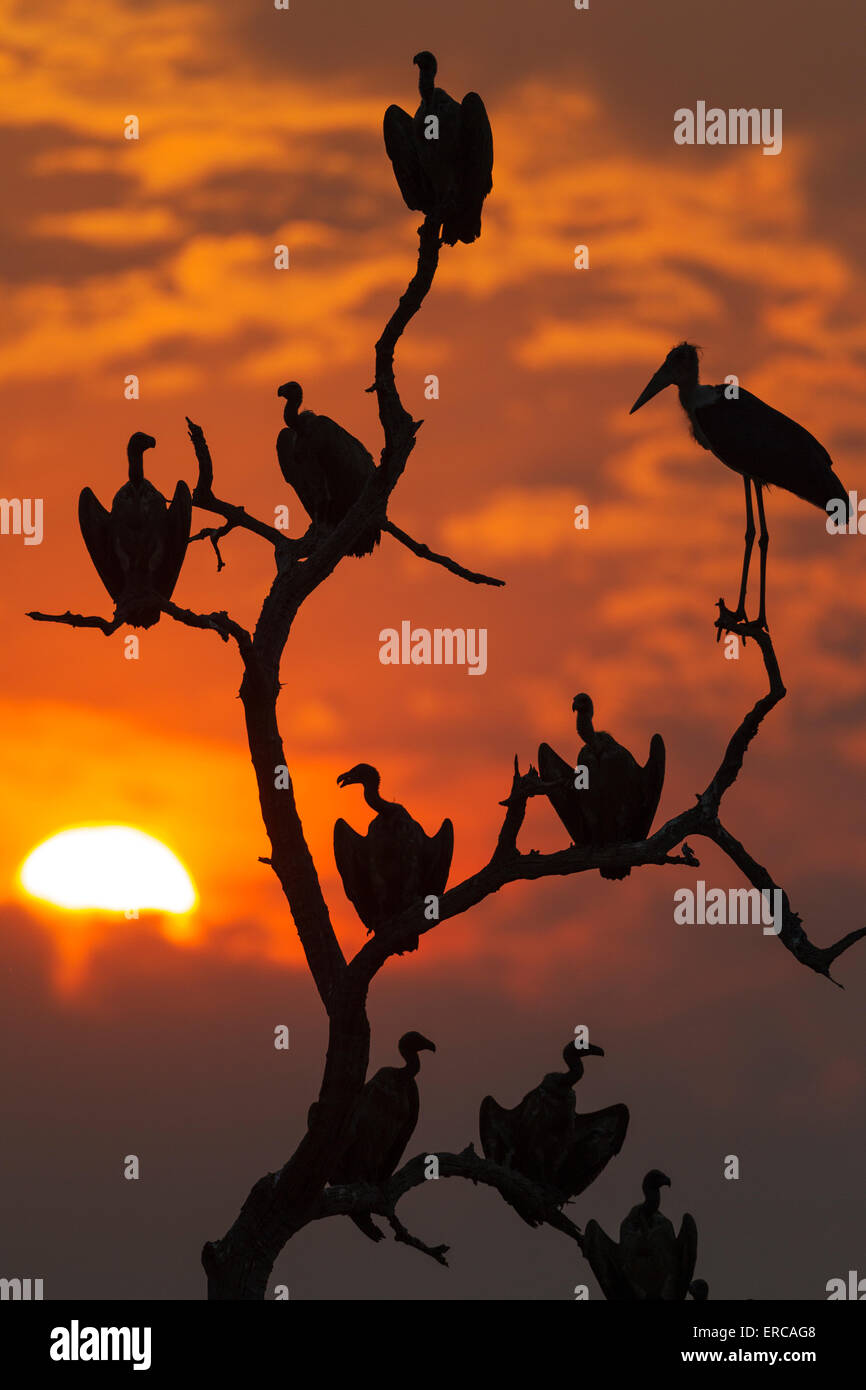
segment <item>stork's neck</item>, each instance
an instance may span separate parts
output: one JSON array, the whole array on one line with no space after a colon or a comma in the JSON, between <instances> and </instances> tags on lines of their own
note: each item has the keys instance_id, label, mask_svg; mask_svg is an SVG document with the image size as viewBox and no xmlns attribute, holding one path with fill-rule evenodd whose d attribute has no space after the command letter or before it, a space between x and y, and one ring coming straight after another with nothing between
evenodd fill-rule
<instances>
[{"instance_id":1,"label":"stork's neck","mask_svg":"<svg viewBox=\"0 0 866 1390\"><path fill-rule=\"evenodd\" d=\"M686 411L691 412L698 392L699 380L699 369L696 362L685 380L678 383L678 392L680 403Z\"/></svg>"},{"instance_id":2,"label":"stork's neck","mask_svg":"<svg viewBox=\"0 0 866 1390\"><path fill-rule=\"evenodd\" d=\"M143 450L139 447L129 446L127 451L129 468L129 481L134 484L138 484L142 482L144 477L143 470Z\"/></svg>"}]
</instances>

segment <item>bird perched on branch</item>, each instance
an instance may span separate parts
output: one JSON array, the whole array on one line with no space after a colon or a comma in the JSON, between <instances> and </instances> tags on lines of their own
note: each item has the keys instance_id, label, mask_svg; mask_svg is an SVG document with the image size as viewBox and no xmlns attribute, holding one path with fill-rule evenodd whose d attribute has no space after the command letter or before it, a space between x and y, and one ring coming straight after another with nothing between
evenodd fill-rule
<instances>
[{"instance_id":1,"label":"bird perched on branch","mask_svg":"<svg viewBox=\"0 0 866 1390\"><path fill-rule=\"evenodd\" d=\"M399 1040L398 1049L405 1062L404 1067L382 1067L366 1083L354 1106L348 1123L346 1143L330 1181L332 1185L365 1182L380 1184L392 1177L418 1122L420 1099L416 1078L420 1069L419 1051L424 1050L436 1051L435 1044L418 1032L405 1033ZM350 1216L355 1225L373 1241L385 1238L368 1213Z\"/></svg>"},{"instance_id":2,"label":"bird perched on branch","mask_svg":"<svg viewBox=\"0 0 866 1390\"><path fill-rule=\"evenodd\" d=\"M484 103L475 92L468 93L460 104L434 83L438 64L433 54L423 50L412 59L419 69L420 103L413 117L397 105L390 105L384 116L384 141L402 195L408 207L439 219L443 243L470 243L480 236L482 204L492 188L493 143L492 134Z\"/></svg>"},{"instance_id":3,"label":"bird perched on branch","mask_svg":"<svg viewBox=\"0 0 866 1390\"><path fill-rule=\"evenodd\" d=\"M584 1074L583 1055L605 1056L601 1048L592 1044L580 1051L572 1040L563 1051L567 1072L551 1072L511 1110L505 1109L490 1095L481 1102L479 1123L483 1154L492 1161L513 1169L561 1195L561 1203L585 1191L622 1147L630 1119L627 1107L621 1103L589 1114L577 1114L573 1088ZM515 1202L514 1208L529 1225L539 1224L531 1211Z\"/></svg>"},{"instance_id":4,"label":"bird perched on branch","mask_svg":"<svg viewBox=\"0 0 866 1390\"><path fill-rule=\"evenodd\" d=\"M376 813L365 835L360 835L341 818L334 826L334 855L346 894L369 932L379 931L408 908L432 895L439 897L445 891L454 847L453 823L446 818L435 835L429 837L401 804L384 800L379 793L380 774L373 766L361 763L339 776L337 780L340 787L361 784L366 802ZM417 936L407 949L414 949L418 942Z\"/></svg>"},{"instance_id":5,"label":"bird perched on branch","mask_svg":"<svg viewBox=\"0 0 866 1390\"><path fill-rule=\"evenodd\" d=\"M304 393L298 382L290 381L279 387L277 395L285 399L284 416L285 426L277 437L278 462L284 479L294 489L315 527L330 530L336 527L357 500L375 470L374 460L362 443L329 417L300 409ZM379 542L381 534L379 526L372 526L360 536L350 554L360 557L370 554Z\"/></svg>"},{"instance_id":6,"label":"bird perched on branch","mask_svg":"<svg viewBox=\"0 0 866 1390\"><path fill-rule=\"evenodd\" d=\"M670 1185L670 1178L654 1168L643 1179L644 1201L633 1208L621 1224L619 1243L612 1241L594 1219L587 1223L583 1238L583 1251L607 1299L629 1301L654 1300L683 1301L690 1289L697 1253L697 1231L694 1219L689 1213L684 1214L678 1235L669 1219L660 1213L660 1187ZM699 1301L702 1290L695 1295Z\"/></svg>"},{"instance_id":7,"label":"bird perched on branch","mask_svg":"<svg viewBox=\"0 0 866 1390\"><path fill-rule=\"evenodd\" d=\"M545 742L538 749L538 767L542 781L552 784L547 792L548 799L576 845L598 847L642 841L647 837L659 802L665 774L665 744L659 733L652 736L647 762L641 767L629 751L606 732L595 730L593 724L593 704L589 695L582 693L574 697L572 708L577 715L576 728L584 743L577 756L577 767L573 768ZM600 868L601 877L618 880L629 876L631 869Z\"/></svg>"},{"instance_id":8,"label":"bird perched on branch","mask_svg":"<svg viewBox=\"0 0 866 1390\"><path fill-rule=\"evenodd\" d=\"M192 501L187 483L178 481L170 506L156 487L143 476L143 453L156 445L154 437L138 431L130 437L127 448L129 479L116 493L109 513L87 486L79 496L79 526L90 557L115 606L130 625L148 628L158 621L161 611L158 599L170 599L180 573L189 539Z\"/></svg>"},{"instance_id":9,"label":"bird perched on branch","mask_svg":"<svg viewBox=\"0 0 866 1390\"><path fill-rule=\"evenodd\" d=\"M751 491L754 485L759 517L760 582L759 625L766 628L766 561L769 542L762 488L775 485L824 510L834 500L843 504L845 517L851 516L847 491L835 472L829 452L804 427L768 405L737 384L709 385L699 383L699 356L697 347L684 341L673 348L630 409L632 414L669 385L677 385L680 403L688 418L695 441L744 478L746 517L745 548L739 596L734 621L746 621L745 605L749 568L755 533Z\"/></svg>"}]
</instances>

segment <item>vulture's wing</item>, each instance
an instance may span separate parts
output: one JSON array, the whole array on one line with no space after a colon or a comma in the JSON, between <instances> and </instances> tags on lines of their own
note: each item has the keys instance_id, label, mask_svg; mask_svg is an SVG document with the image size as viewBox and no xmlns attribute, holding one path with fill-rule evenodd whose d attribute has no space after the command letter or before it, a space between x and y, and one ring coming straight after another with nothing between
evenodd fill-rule
<instances>
[{"instance_id":1,"label":"vulture's wing","mask_svg":"<svg viewBox=\"0 0 866 1390\"><path fill-rule=\"evenodd\" d=\"M334 853L336 865L346 894L368 931L373 930L378 918L376 899L371 888L368 860L369 847L365 836L361 836L341 817L334 825Z\"/></svg>"},{"instance_id":2,"label":"vulture's wing","mask_svg":"<svg viewBox=\"0 0 866 1390\"><path fill-rule=\"evenodd\" d=\"M609 1238L597 1222L591 1220L587 1223L582 1240L582 1249L607 1300L614 1301L635 1301L634 1291L623 1269L620 1247Z\"/></svg>"},{"instance_id":3,"label":"vulture's wing","mask_svg":"<svg viewBox=\"0 0 866 1390\"><path fill-rule=\"evenodd\" d=\"M171 502L159 523L162 533L161 556L153 574L154 587L159 595L166 600L170 599L178 579L185 556L190 534L192 501L189 487L181 480L177 485Z\"/></svg>"},{"instance_id":4,"label":"vulture's wing","mask_svg":"<svg viewBox=\"0 0 866 1390\"><path fill-rule=\"evenodd\" d=\"M510 1160L515 1148L515 1138L512 1128L513 1113L499 1105L492 1096L486 1096L481 1103L479 1114L479 1130L483 1153L487 1159L502 1166L511 1166Z\"/></svg>"},{"instance_id":5,"label":"vulture's wing","mask_svg":"<svg viewBox=\"0 0 866 1390\"><path fill-rule=\"evenodd\" d=\"M425 897L429 894L441 895L445 891L454 850L454 829L451 819L446 817L436 835L427 838L427 855L426 872L430 886L422 889Z\"/></svg>"},{"instance_id":6,"label":"vulture's wing","mask_svg":"<svg viewBox=\"0 0 866 1390\"><path fill-rule=\"evenodd\" d=\"M104 508L90 488L86 486L80 494L78 510L80 530L89 554L103 584L116 605L124 588L126 575L114 548L114 529L111 514Z\"/></svg>"},{"instance_id":7,"label":"vulture's wing","mask_svg":"<svg viewBox=\"0 0 866 1390\"><path fill-rule=\"evenodd\" d=\"M385 147L392 164L398 185L407 207L412 210L427 212L431 210L429 186L420 161L412 117L397 105L391 105L386 109L383 125Z\"/></svg>"},{"instance_id":8,"label":"vulture's wing","mask_svg":"<svg viewBox=\"0 0 866 1390\"><path fill-rule=\"evenodd\" d=\"M542 781L557 785L546 793L550 803L576 845L591 843L591 831L588 816L590 801L595 789L591 785L583 790L574 788L575 773L573 767L562 758L547 743L542 743L538 750L538 770Z\"/></svg>"},{"instance_id":9,"label":"vulture's wing","mask_svg":"<svg viewBox=\"0 0 866 1390\"><path fill-rule=\"evenodd\" d=\"M674 1297L680 1300L684 1300L691 1284L697 1257L697 1226L690 1213L684 1213L677 1239L678 1265Z\"/></svg>"},{"instance_id":10,"label":"vulture's wing","mask_svg":"<svg viewBox=\"0 0 866 1390\"><path fill-rule=\"evenodd\" d=\"M622 1148L629 1122L629 1110L624 1104L617 1104L596 1112L576 1115L572 1139L565 1157L557 1171L556 1186L570 1197L577 1196L592 1184L609 1162Z\"/></svg>"},{"instance_id":11,"label":"vulture's wing","mask_svg":"<svg viewBox=\"0 0 866 1390\"><path fill-rule=\"evenodd\" d=\"M643 806L640 819L635 826L635 837L642 839L648 835L658 806L664 781L666 759L665 744L660 734L654 734L651 740L648 759L642 770L643 798Z\"/></svg>"}]
</instances>

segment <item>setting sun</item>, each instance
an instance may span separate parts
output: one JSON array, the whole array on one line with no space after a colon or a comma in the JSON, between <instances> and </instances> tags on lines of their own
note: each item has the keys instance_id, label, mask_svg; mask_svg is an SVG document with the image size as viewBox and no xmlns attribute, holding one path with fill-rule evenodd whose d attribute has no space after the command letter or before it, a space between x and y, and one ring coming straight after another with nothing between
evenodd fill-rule
<instances>
[{"instance_id":1,"label":"setting sun","mask_svg":"<svg viewBox=\"0 0 866 1390\"><path fill-rule=\"evenodd\" d=\"M20 867L20 883L29 895L68 909L88 909L112 911L153 910L174 913L185 913L191 910L197 899L195 887L185 867L169 848L154 838L132 827L108 825L67 829L53 836L34 849Z\"/></svg>"}]
</instances>

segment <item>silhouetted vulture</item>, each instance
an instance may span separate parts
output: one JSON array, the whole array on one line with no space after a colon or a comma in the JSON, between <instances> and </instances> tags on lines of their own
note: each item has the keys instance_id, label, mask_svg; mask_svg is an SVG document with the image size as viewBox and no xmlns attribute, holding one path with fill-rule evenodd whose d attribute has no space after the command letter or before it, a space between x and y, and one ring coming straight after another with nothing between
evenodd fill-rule
<instances>
[{"instance_id":1,"label":"silhouetted vulture","mask_svg":"<svg viewBox=\"0 0 866 1390\"><path fill-rule=\"evenodd\" d=\"M469 244L480 236L482 204L492 188L493 143L492 134L484 103L475 92L468 93L460 104L434 83L438 65L433 54L426 51L416 54L412 61L419 66L419 89L421 100L414 117L395 104L388 107L384 119L385 146L407 207L437 217L442 227L442 240L450 246L459 241Z\"/></svg>"},{"instance_id":2,"label":"silhouetted vulture","mask_svg":"<svg viewBox=\"0 0 866 1390\"><path fill-rule=\"evenodd\" d=\"M88 487L79 496L79 525L86 547L103 584L128 624L148 628L158 621L161 610L153 595L169 601L180 573L189 539L192 507L190 491L185 482L178 482L170 506L156 487L143 476L143 451L155 447L155 438L138 431L131 436L127 448L129 479L116 493L109 513Z\"/></svg>"},{"instance_id":3,"label":"silhouetted vulture","mask_svg":"<svg viewBox=\"0 0 866 1390\"><path fill-rule=\"evenodd\" d=\"M597 847L638 842L647 838L660 798L665 770L665 745L659 733L652 736L647 764L640 766L630 752L609 734L593 728L593 702L586 693L574 697L572 708L577 715L576 728L584 743L578 754L577 765L585 767L587 786L575 787L576 771L545 742L538 749L539 774L544 782L555 784L547 793L551 804L576 845ZM622 879L630 875L631 869L600 868L601 876L607 879Z\"/></svg>"},{"instance_id":4,"label":"silhouetted vulture","mask_svg":"<svg viewBox=\"0 0 866 1390\"><path fill-rule=\"evenodd\" d=\"M366 1083L353 1108L348 1125L346 1146L330 1180L333 1185L359 1182L382 1183L393 1175L417 1124L420 1102L416 1078L420 1069L419 1052L425 1050L436 1051L436 1045L418 1032L405 1033L399 1040L398 1049L405 1062L404 1067L382 1067ZM382 1240L384 1236L367 1213L350 1218L371 1240Z\"/></svg>"},{"instance_id":5,"label":"silhouetted vulture","mask_svg":"<svg viewBox=\"0 0 866 1390\"><path fill-rule=\"evenodd\" d=\"M766 628L766 555L769 541L762 495L763 486L777 486L823 509L833 500L844 502L846 516L851 515L848 494L833 468L833 462L826 449L803 427L738 385L706 385L699 382L698 349L686 341L673 348L631 408L631 414L669 385L677 385L680 403L687 416L695 441L744 478L746 513L745 549L739 597L735 617L739 621L746 621L745 604L749 565L755 532L750 488L754 485L760 524L760 596L759 623Z\"/></svg>"},{"instance_id":6,"label":"silhouetted vulture","mask_svg":"<svg viewBox=\"0 0 866 1390\"><path fill-rule=\"evenodd\" d=\"M620 1103L590 1114L577 1114L573 1088L583 1075L583 1054L604 1056L602 1048L592 1045L580 1051L572 1040L563 1051L567 1072L551 1072L511 1110L503 1109L492 1096L485 1097L480 1106L479 1125L483 1152L489 1160L516 1170L528 1178L560 1193L562 1203L584 1191L597 1177L623 1144L630 1116L627 1107ZM529 1225L538 1224L529 1211L515 1202L514 1208Z\"/></svg>"},{"instance_id":7,"label":"silhouetted vulture","mask_svg":"<svg viewBox=\"0 0 866 1390\"><path fill-rule=\"evenodd\" d=\"M334 826L334 855L346 894L369 932L376 932L405 910L430 895L440 896L445 891L453 853L453 823L446 818L435 835L429 837L401 804L384 800L379 794L380 774L369 764L359 764L337 778L339 786L362 785L366 802L376 813L365 835L360 835L341 818Z\"/></svg>"},{"instance_id":8,"label":"silhouetted vulture","mask_svg":"<svg viewBox=\"0 0 866 1390\"><path fill-rule=\"evenodd\" d=\"M583 1250L607 1299L631 1301L648 1300L683 1301L690 1289L697 1254L697 1231L693 1216L684 1213L678 1235L669 1219L660 1213L660 1187L670 1185L669 1177L657 1170L651 1170L643 1180L644 1201L633 1208L621 1224L619 1245L612 1241L594 1220L587 1223L583 1238Z\"/></svg>"},{"instance_id":9,"label":"silhouetted vulture","mask_svg":"<svg viewBox=\"0 0 866 1390\"><path fill-rule=\"evenodd\" d=\"M277 455L283 477L295 491L315 526L330 530L336 527L358 498L375 468L373 459L362 443L329 417L300 409L303 397L302 387L296 382L288 382L278 388L277 394L285 399L284 415L285 425L277 437ZM363 533L349 554L359 557L370 554L380 539L380 529L372 528Z\"/></svg>"}]
</instances>

